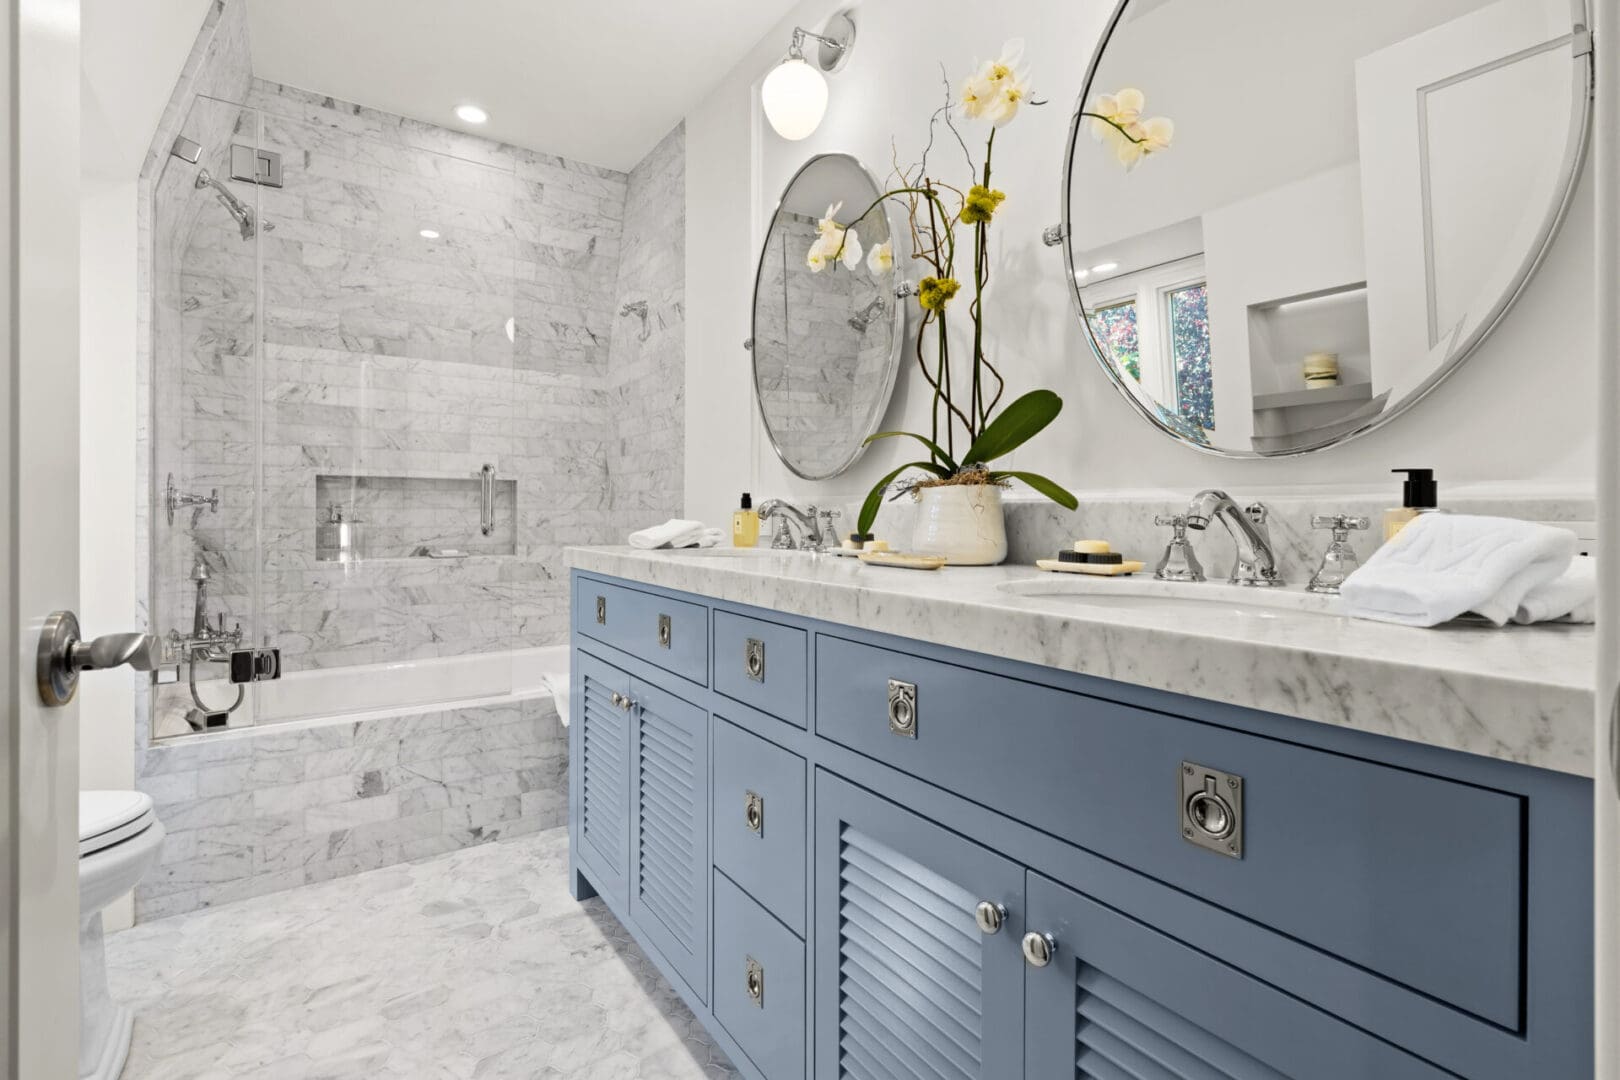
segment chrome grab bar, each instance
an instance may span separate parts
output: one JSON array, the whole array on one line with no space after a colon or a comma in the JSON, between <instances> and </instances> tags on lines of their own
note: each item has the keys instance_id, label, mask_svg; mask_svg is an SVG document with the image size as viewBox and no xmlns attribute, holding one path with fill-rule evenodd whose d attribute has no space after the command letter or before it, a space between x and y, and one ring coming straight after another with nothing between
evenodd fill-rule
<instances>
[{"instance_id":1,"label":"chrome grab bar","mask_svg":"<svg viewBox=\"0 0 1620 1080\"><path fill-rule=\"evenodd\" d=\"M491 535L495 529L495 482L496 470L494 465L485 463L480 470L481 482L481 498L480 521L481 533L485 536Z\"/></svg>"}]
</instances>

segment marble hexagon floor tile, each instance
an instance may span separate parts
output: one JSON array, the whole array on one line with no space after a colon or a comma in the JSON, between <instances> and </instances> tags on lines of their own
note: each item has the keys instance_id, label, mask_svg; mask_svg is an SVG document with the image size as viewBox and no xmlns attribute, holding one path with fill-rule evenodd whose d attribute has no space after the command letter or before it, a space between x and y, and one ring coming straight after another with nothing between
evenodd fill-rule
<instances>
[{"instance_id":1,"label":"marble hexagon floor tile","mask_svg":"<svg viewBox=\"0 0 1620 1080\"><path fill-rule=\"evenodd\" d=\"M578 904L567 895L567 830L552 830L147 923L109 937L107 955L113 994L137 1011L134 1040L123 1080L292 1080L357 1077L462 1080L709 1080L738 1075L654 967L599 900Z\"/></svg>"}]
</instances>

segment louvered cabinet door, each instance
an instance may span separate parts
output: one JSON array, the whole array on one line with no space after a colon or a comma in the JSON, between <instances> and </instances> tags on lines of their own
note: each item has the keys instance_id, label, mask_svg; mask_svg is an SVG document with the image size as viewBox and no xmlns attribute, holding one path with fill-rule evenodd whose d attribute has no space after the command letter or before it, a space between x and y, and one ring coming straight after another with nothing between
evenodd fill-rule
<instances>
[{"instance_id":1,"label":"louvered cabinet door","mask_svg":"<svg viewBox=\"0 0 1620 1080\"><path fill-rule=\"evenodd\" d=\"M575 855L597 889L612 898L622 898L629 864L631 681L626 673L578 651L573 658L580 714L570 742L574 808L571 819Z\"/></svg>"},{"instance_id":2,"label":"louvered cabinet door","mask_svg":"<svg viewBox=\"0 0 1620 1080\"><path fill-rule=\"evenodd\" d=\"M707 1000L709 868L707 806L709 749L707 712L651 684L634 680L632 690L635 739L632 772L632 854L630 911L637 928L703 1001Z\"/></svg>"},{"instance_id":3,"label":"louvered cabinet door","mask_svg":"<svg viewBox=\"0 0 1620 1080\"><path fill-rule=\"evenodd\" d=\"M818 1080L1007 1080L1023 1076L1021 935L1023 868L864 790L818 771L816 785L815 918L815 1074ZM981 901L1005 911L995 932L981 930L975 919Z\"/></svg>"},{"instance_id":4,"label":"louvered cabinet door","mask_svg":"<svg viewBox=\"0 0 1620 1080\"><path fill-rule=\"evenodd\" d=\"M1057 943L1044 967L1028 966L1025 993L1028 1076L1045 1080L1072 1077L1099 1080L1433 1080L1451 1076L1361 1030L1126 915L1033 873L1029 874L1027 927L1032 934L1049 935ZM1281 940L1278 948L1304 948Z\"/></svg>"}]
</instances>

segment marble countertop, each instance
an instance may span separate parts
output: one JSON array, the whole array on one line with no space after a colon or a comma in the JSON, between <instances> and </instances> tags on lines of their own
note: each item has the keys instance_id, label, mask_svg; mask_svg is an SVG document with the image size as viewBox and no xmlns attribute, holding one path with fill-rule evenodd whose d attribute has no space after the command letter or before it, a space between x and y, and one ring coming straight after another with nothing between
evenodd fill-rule
<instances>
[{"instance_id":1,"label":"marble countertop","mask_svg":"<svg viewBox=\"0 0 1620 1080\"><path fill-rule=\"evenodd\" d=\"M627 547L573 547L565 555L576 569L1095 676L1585 776L1593 774L1594 627L1551 624L1500 629L1462 622L1435 629L1416 629L1287 609L1236 611L1220 604L1133 604L1112 608L1094 598L1078 604L1070 597L1015 595L1006 583L1059 578L1023 564L923 572L873 566L837 556L720 548L705 552L645 551Z\"/></svg>"}]
</instances>

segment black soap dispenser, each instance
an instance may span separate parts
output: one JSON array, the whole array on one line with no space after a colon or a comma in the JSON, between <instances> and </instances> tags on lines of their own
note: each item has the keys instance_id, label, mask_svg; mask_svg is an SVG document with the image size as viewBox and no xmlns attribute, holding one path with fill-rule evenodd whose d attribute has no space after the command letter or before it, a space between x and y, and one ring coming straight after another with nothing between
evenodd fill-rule
<instances>
[{"instance_id":1,"label":"black soap dispenser","mask_svg":"<svg viewBox=\"0 0 1620 1080\"><path fill-rule=\"evenodd\" d=\"M1386 510L1383 516L1384 538L1386 542L1392 539L1421 513L1432 512L1438 508L1438 485L1434 478L1433 470L1426 468L1405 468L1391 470L1397 474L1405 474L1407 478L1403 485L1402 506Z\"/></svg>"}]
</instances>

